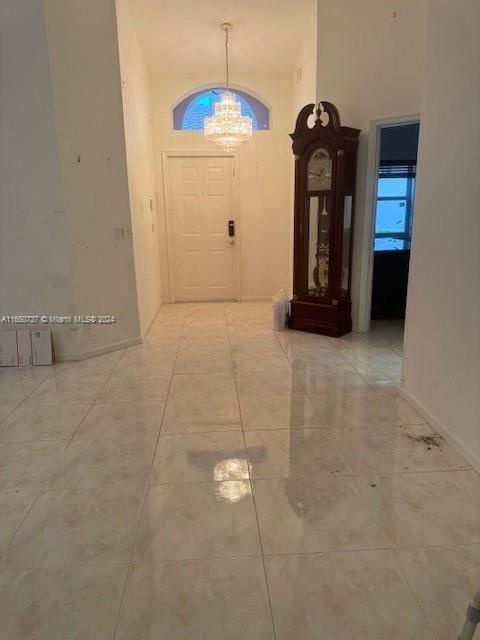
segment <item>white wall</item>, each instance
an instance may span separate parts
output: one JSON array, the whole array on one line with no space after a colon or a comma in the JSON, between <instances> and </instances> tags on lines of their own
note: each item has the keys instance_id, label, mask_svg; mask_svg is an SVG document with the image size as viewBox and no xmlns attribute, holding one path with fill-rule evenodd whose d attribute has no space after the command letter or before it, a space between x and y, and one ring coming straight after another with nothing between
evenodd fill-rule
<instances>
[{"instance_id":1,"label":"white wall","mask_svg":"<svg viewBox=\"0 0 480 640\"><path fill-rule=\"evenodd\" d=\"M297 116L300 110L307 104L316 102L317 90L317 24L318 20L317 13L317 0L312 0L308 14L308 20L305 28L305 32L294 67L292 87L292 131L293 131Z\"/></svg>"},{"instance_id":2,"label":"white wall","mask_svg":"<svg viewBox=\"0 0 480 640\"><path fill-rule=\"evenodd\" d=\"M240 198L241 282L241 299L259 299L269 297L290 280L289 256L290 249L291 173L291 141L288 135L291 131L291 74L258 75L234 75L233 79L239 89L249 91L261 98L271 107L271 120L272 130L254 132L253 139L242 144L237 154L237 161ZM200 87L216 84L221 86L223 80L204 75L162 74L152 74L151 79L154 144L156 163L157 189L159 195L163 184L162 151L214 152L216 148L212 143L205 140L202 132L174 131L172 121L172 108L179 100ZM167 254L164 227L161 249L163 264L162 268L164 299L169 297Z\"/></svg>"},{"instance_id":3,"label":"white wall","mask_svg":"<svg viewBox=\"0 0 480 640\"><path fill-rule=\"evenodd\" d=\"M144 336L161 304L160 260L154 161L152 131L149 74L126 0L116 0L124 118L127 157L128 179L132 220L133 244L139 314L142 337Z\"/></svg>"},{"instance_id":4,"label":"white wall","mask_svg":"<svg viewBox=\"0 0 480 640\"><path fill-rule=\"evenodd\" d=\"M436 426L447 432L466 453L480 464L480 305L480 182L478 176L480 164L480 74L474 72L480 60L480 4L475 0L436 0L430 3L428 26L428 47L422 107L416 204L408 294L404 367L404 389Z\"/></svg>"},{"instance_id":5,"label":"white wall","mask_svg":"<svg viewBox=\"0 0 480 640\"><path fill-rule=\"evenodd\" d=\"M0 308L0 315L9 314L67 315L73 312L67 229L63 198L48 53L41 0L22 2L15 0L0 0ZM55 347L57 351L77 352L76 332L69 327L57 327L55 333ZM0 329L9 329L6 324Z\"/></svg>"},{"instance_id":6,"label":"white wall","mask_svg":"<svg viewBox=\"0 0 480 640\"><path fill-rule=\"evenodd\" d=\"M425 45L426 0L342 0L318 0L317 100L329 100L338 107L343 124L361 129L358 162L355 231L352 282L353 323L358 326L360 307L360 282L365 279L365 271L368 267L362 250L372 231L365 228L365 188L369 125L372 120L419 113L420 107Z\"/></svg>"},{"instance_id":7,"label":"white wall","mask_svg":"<svg viewBox=\"0 0 480 640\"><path fill-rule=\"evenodd\" d=\"M116 21L115 0L44 0L44 4L56 116L72 275L73 306L77 314L113 314L118 322L108 326L80 326L77 333L79 344L78 354L64 353L64 357L79 357L138 341L140 336L132 240L119 59Z\"/></svg>"}]
</instances>

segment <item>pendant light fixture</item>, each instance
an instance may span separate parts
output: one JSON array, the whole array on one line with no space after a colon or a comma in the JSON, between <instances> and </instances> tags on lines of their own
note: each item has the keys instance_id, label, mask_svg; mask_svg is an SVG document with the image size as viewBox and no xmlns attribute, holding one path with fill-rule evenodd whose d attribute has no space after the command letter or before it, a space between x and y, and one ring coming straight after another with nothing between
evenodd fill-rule
<instances>
[{"instance_id":1,"label":"pendant light fixture","mask_svg":"<svg viewBox=\"0 0 480 640\"><path fill-rule=\"evenodd\" d=\"M230 152L236 150L240 145L242 141L249 139L252 135L252 117L241 115L241 105L236 99L234 94L229 90L229 32L232 28L231 23L222 23L221 27L225 32L226 87L225 91L221 94L220 101L214 104L214 115L204 118L204 132L206 139L216 143L223 151Z\"/></svg>"}]
</instances>

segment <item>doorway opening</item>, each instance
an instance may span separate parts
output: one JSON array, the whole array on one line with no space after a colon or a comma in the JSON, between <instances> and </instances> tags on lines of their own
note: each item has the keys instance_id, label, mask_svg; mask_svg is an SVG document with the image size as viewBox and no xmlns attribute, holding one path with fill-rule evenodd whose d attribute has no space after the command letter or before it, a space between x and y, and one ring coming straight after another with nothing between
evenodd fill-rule
<instances>
[{"instance_id":1,"label":"doorway opening","mask_svg":"<svg viewBox=\"0 0 480 640\"><path fill-rule=\"evenodd\" d=\"M379 155L376 180L373 266L371 308L370 314L371 320L404 321L405 314L415 193L419 122L412 122L405 124L387 125L380 127Z\"/></svg>"},{"instance_id":2,"label":"doorway opening","mask_svg":"<svg viewBox=\"0 0 480 640\"><path fill-rule=\"evenodd\" d=\"M383 333L395 335L399 353L402 349L405 310L414 206L417 156L420 122L419 114L371 120L368 148L365 205L361 244L357 330L361 333L370 332L374 329L380 340Z\"/></svg>"}]
</instances>

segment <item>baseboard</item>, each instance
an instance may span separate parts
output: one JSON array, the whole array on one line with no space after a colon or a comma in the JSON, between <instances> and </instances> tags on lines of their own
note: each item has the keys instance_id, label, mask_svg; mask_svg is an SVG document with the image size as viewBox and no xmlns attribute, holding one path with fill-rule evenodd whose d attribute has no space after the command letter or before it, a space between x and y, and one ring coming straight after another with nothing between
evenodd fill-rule
<instances>
[{"instance_id":1,"label":"baseboard","mask_svg":"<svg viewBox=\"0 0 480 640\"><path fill-rule=\"evenodd\" d=\"M140 344L143 342L141 335L136 337L120 342L102 346L95 349L79 353L69 354L71 353L65 353L55 354L56 361L60 362L73 361L79 361L115 351Z\"/></svg>"},{"instance_id":2,"label":"baseboard","mask_svg":"<svg viewBox=\"0 0 480 640\"><path fill-rule=\"evenodd\" d=\"M425 420L429 424L440 434L441 434L454 449L473 466L476 471L480 473L480 459L474 456L470 452L457 437L453 435L447 426L434 415L419 401L408 391L402 387L398 391L400 396L408 402Z\"/></svg>"},{"instance_id":3,"label":"baseboard","mask_svg":"<svg viewBox=\"0 0 480 640\"><path fill-rule=\"evenodd\" d=\"M152 318L145 331L142 336L142 340L144 340L150 330L158 315L162 307L163 303L163 300L159 305L152 317Z\"/></svg>"},{"instance_id":4,"label":"baseboard","mask_svg":"<svg viewBox=\"0 0 480 640\"><path fill-rule=\"evenodd\" d=\"M243 296L237 299L228 300L224 301L211 301L213 305L216 302L249 302L272 301L273 295L267 296ZM169 299L165 299L161 304L192 304L208 302L209 301L196 301L198 302L192 301L191 302L181 301L176 302Z\"/></svg>"}]
</instances>

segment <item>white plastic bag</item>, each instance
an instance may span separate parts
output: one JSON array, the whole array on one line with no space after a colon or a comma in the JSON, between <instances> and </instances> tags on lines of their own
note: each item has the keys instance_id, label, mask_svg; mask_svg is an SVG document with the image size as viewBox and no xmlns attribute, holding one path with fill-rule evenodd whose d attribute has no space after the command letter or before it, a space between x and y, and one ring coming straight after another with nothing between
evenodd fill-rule
<instances>
[{"instance_id":1,"label":"white plastic bag","mask_svg":"<svg viewBox=\"0 0 480 640\"><path fill-rule=\"evenodd\" d=\"M281 288L274 296L272 302L272 315L273 327L274 331L281 331L285 329L287 319L288 305L288 301L285 288Z\"/></svg>"}]
</instances>

